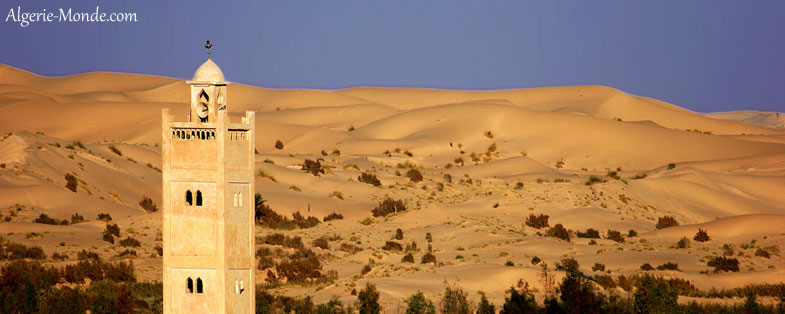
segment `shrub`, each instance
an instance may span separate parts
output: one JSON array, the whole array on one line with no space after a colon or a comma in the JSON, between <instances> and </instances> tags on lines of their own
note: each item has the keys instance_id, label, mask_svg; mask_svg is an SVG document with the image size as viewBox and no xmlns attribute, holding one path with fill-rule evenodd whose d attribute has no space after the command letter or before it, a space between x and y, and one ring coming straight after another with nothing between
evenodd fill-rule
<instances>
[{"instance_id":1,"label":"shrub","mask_svg":"<svg viewBox=\"0 0 785 314\"><path fill-rule=\"evenodd\" d=\"M372 263L371 263L364 265L364 266L361 270L361 275L365 275L369 273L372 269Z\"/></svg>"},{"instance_id":2,"label":"shrub","mask_svg":"<svg viewBox=\"0 0 785 314\"><path fill-rule=\"evenodd\" d=\"M429 253L426 253L421 259L421 264L436 264L436 258L433 254Z\"/></svg>"},{"instance_id":3,"label":"shrub","mask_svg":"<svg viewBox=\"0 0 785 314\"><path fill-rule=\"evenodd\" d=\"M120 235L120 229L118 225L116 224L106 224L105 228L105 232L115 236L115 237L119 237Z\"/></svg>"},{"instance_id":4,"label":"shrub","mask_svg":"<svg viewBox=\"0 0 785 314\"><path fill-rule=\"evenodd\" d=\"M548 230L546 234L546 235L550 237L554 237L570 242L570 236L568 231L564 228L562 224L558 224Z\"/></svg>"},{"instance_id":5,"label":"shrub","mask_svg":"<svg viewBox=\"0 0 785 314\"><path fill-rule=\"evenodd\" d=\"M619 243L624 243L625 239L624 238L619 231L608 229L606 236L606 239L609 239Z\"/></svg>"},{"instance_id":6,"label":"shrub","mask_svg":"<svg viewBox=\"0 0 785 314\"><path fill-rule=\"evenodd\" d=\"M123 156L122 152L116 147L113 145L108 146L109 150L119 156Z\"/></svg>"},{"instance_id":7,"label":"shrub","mask_svg":"<svg viewBox=\"0 0 785 314\"><path fill-rule=\"evenodd\" d=\"M707 263L708 266L715 267L714 272L728 271L733 272L739 272L739 261L735 258L728 258L724 256L719 256L717 257L712 257Z\"/></svg>"},{"instance_id":8,"label":"shrub","mask_svg":"<svg viewBox=\"0 0 785 314\"><path fill-rule=\"evenodd\" d=\"M407 307L405 314L436 314L436 309L432 302L424 297L423 293L418 291L419 292L406 299Z\"/></svg>"},{"instance_id":9,"label":"shrub","mask_svg":"<svg viewBox=\"0 0 785 314\"><path fill-rule=\"evenodd\" d=\"M318 247L325 250L329 249L329 242L324 238L320 238L313 240L313 246Z\"/></svg>"},{"instance_id":10,"label":"shrub","mask_svg":"<svg viewBox=\"0 0 785 314\"><path fill-rule=\"evenodd\" d=\"M655 268L658 270L672 270L679 271L678 265L677 263L667 262L667 263L660 265Z\"/></svg>"},{"instance_id":11,"label":"shrub","mask_svg":"<svg viewBox=\"0 0 785 314\"><path fill-rule=\"evenodd\" d=\"M592 238L599 239L600 237L600 235L598 231L594 229L590 228L583 232L577 232L577 237L582 238Z\"/></svg>"},{"instance_id":12,"label":"shrub","mask_svg":"<svg viewBox=\"0 0 785 314\"><path fill-rule=\"evenodd\" d=\"M100 256L95 252L91 251L87 251L83 249L81 251L77 253L77 256L78 260L100 260Z\"/></svg>"},{"instance_id":13,"label":"shrub","mask_svg":"<svg viewBox=\"0 0 785 314\"><path fill-rule=\"evenodd\" d=\"M594 281L604 289L609 290L614 289L616 288L616 284L613 278L609 275L595 275L594 277Z\"/></svg>"},{"instance_id":14,"label":"shrub","mask_svg":"<svg viewBox=\"0 0 785 314\"><path fill-rule=\"evenodd\" d=\"M297 236L293 237L286 236L280 233L275 233L273 234L269 234L264 237L260 238L260 241L264 244L273 245L277 245L295 249L301 249L305 247L302 241L301 237Z\"/></svg>"},{"instance_id":15,"label":"shrub","mask_svg":"<svg viewBox=\"0 0 785 314\"><path fill-rule=\"evenodd\" d=\"M75 224L80 223L85 221L84 217L77 212L71 216L71 220L70 224Z\"/></svg>"},{"instance_id":16,"label":"shrub","mask_svg":"<svg viewBox=\"0 0 785 314\"><path fill-rule=\"evenodd\" d=\"M372 211L374 217L386 216L392 213L401 212L406 210L405 206L401 200L395 200L388 198L378 204Z\"/></svg>"},{"instance_id":17,"label":"shrub","mask_svg":"<svg viewBox=\"0 0 785 314\"><path fill-rule=\"evenodd\" d=\"M378 302L379 300L379 293L375 285L373 285L368 281L365 288L358 293L358 297L357 306L360 314L379 314L381 310L381 307Z\"/></svg>"},{"instance_id":18,"label":"shrub","mask_svg":"<svg viewBox=\"0 0 785 314\"><path fill-rule=\"evenodd\" d=\"M481 295L481 299L477 307L477 311L474 313L479 314L496 314L495 307L492 303L489 302L485 294L482 291L478 293Z\"/></svg>"},{"instance_id":19,"label":"shrub","mask_svg":"<svg viewBox=\"0 0 785 314\"><path fill-rule=\"evenodd\" d=\"M412 254L410 253L409 253L402 257L401 262L404 263L414 263L414 258Z\"/></svg>"},{"instance_id":20,"label":"shrub","mask_svg":"<svg viewBox=\"0 0 785 314\"><path fill-rule=\"evenodd\" d=\"M401 240L402 240L404 236L403 235L403 231L399 228L397 228L395 232L395 234L394 239Z\"/></svg>"},{"instance_id":21,"label":"shrub","mask_svg":"<svg viewBox=\"0 0 785 314\"><path fill-rule=\"evenodd\" d=\"M127 237L127 238L120 241L120 245L124 247L140 247L141 245L141 243L137 240L136 239L131 237Z\"/></svg>"},{"instance_id":22,"label":"shrub","mask_svg":"<svg viewBox=\"0 0 785 314\"><path fill-rule=\"evenodd\" d=\"M102 239L107 242L111 244L113 244L115 243L114 238L114 236L106 231L105 230L102 234Z\"/></svg>"},{"instance_id":23,"label":"shrub","mask_svg":"<svg viewBox=\"0 0 785 314\"><path fill-rule=\"evenodd\" d=\"M549 227L548 220L549 216L548 215L540 214L541 215L530 214L527 218L525 222L525 226L526 225L533 228L539 229Z\"/></svg>"},{"instance_id":24,"label":"shrub","mask_svg":"<svg viewBox=\"0 0 785 314\"><path fill-rule=\"evenodd\" d=\"M107 222L112 220L112 217L107 213L99 213L97 219L100 220L105 221Z\"/></svg>"},{"instance_id":25,"label":"shrub","mask_svg":"<svg viewBox=\"0 0 785 314\"><path fill-rule=\"evenodd\" d=\"M138 204L144 209L148 212L152 213L153 212L157 212L158 210L157 206L154 204L153 200L148 197L143 195L143 197Z\"/></svg>"},{"instance_id":26,"label":"shrub","mask_svg":"<svg viewBox=\"0 0 785 314\"><path fill-rule=\"evenodd\" d=\"M557 264L557 268L565 269L570 270L574 272L580 272L579 268L579 264L578 261L573 258L568 257L566 258L562 258L560 262Z\"/></svg>"},{"instance_id":27,"label":"shrub","mask_svg":"<svg viewBox=\"0 0 785 314\"><path fill-rule=\"evenodd\" d=\"M667 165L667 169L670 170L674 169L676 167L675 163L670 163Z\"/></svg>"},{"instance_id":28,"label":"shrub","mask_svg":"<svg viewBox=\"0 0 785 314\"><path fill-rule=\"evenodd\" d=\"M597 183L605 182L606 181L594 176L590 176L586 183L584 184L589 185L591 185Z\"/></svg>"},{"instance_id":29,"label":"shrub","mask_svg":"<svg viewBox=\"0 0 785 314\"><path fill-rule=\"evenodd\" d=\"M471 305L468 299L468 294L460 288L456 287L450 287L448 284L445 288L445 292L440 305L440 313L449 314L469 314L471 311Z\"/></svg>"},{"instance_id":30,"label":"shrub","mask_svg":"<svg viewBox=\"0 0 785 314\"><path fill-rule=\"evenodd\" d=\"M338 298L337 296L333 296L331 300L324 304L320 304L314 308L314 314L347 314L351 313L351 308L344 308L344 306ZM267 312L260 312L263 313L269 313Z\"/></svg>"},{"instance_id":31,"label":"shrub","mask_svg":"<svg viewBox=\"0 0 785 314\"><path fill-rule=\"evenodd\" d=\"M392 241L386 241L385 245L381 248L384 250L393 251L402 251L403 249L402 245L396 242Z\"/></svg>"},{"instance_id":32,"label":"shrub","mask_svg":"<svg viewBox=\"0 0 785 314\"><path fill-rule=\"evenodd\" d=\"M66 184L66 188L72 191L72 192L76 192L77 188L78 185L76 176L72 174L66 172L65 176Z\"/></svg>"},{"instance_id":33,"label":"shrub","mask_svg":"<svg viewBox=\"0 0 785 314\"><path fill-rule=\"evenodd\" d=\"M507 266L511 266L509 267L515 266L514 262L513 262L509 260L507 260L504 265Z\"/></svg>"},{"instance_id":34,"label":"shrub","mask_svg":"<svg viewBox=\"0 0 785 314\"><path fill-rule=\"evenodd\" d=\"M380 181L376 176L377 175L373 174L364 172L359 176L358 177L358 181L376 186L376 187L381 186L381 182Z\"/></svg>"},{"instance_id":35,"label":"shrub","mask_svg":"<svg viewBox=\"0 0 785 314\"><path fill-rule=\"evenodd\" d=\"M594 286L587 280L582 280L582 278L577 276L567 275L564 279L559 287L561 293L560 298L567 313L599 313L603 302L602 297L594 292Z\"/></svg>"},{"instance_id":36,"label":"shrub","mask_svg":"<svg viewBox=\"0 0 785 314\"><path fill-rule=\"evenodd\" d=\"M301 169L308 173L310 173L315 176L319 176L319 174L324 174L325 170L323 169L321 164L318 160L316 161L308 159L305 159L303 164L302 165Z\"/></svg>"},{"instance_id":37,"label":"shrub","mask_svg":"<svg viewBox=\"0 0 785 314\"><path fill-rule=\"evenodd\" d=\"M46 255L42 249L42 248L37 246L29 247L22 244L12 242L8 242L1 238L0 239L0 260L32 259L46 259Z\"/></svg>"},{"instance_id":38,"label":"shrub","mask_svg":"<svg viewBox=\"0 0 785 314\"><path fill-rule=\"evenodd\" d=\"M322 278L323 276L321 272L322 266L315 253L309 249L300 248L296 252L280 262L276 264L275 268L276 272L280 278L286 278L288 282L305 282L309 280Z\"/></svg>"},{"instance_id":39,"label":"shrub","mask_svg":"<svg viewBox=\"0 0 785 314\"><path fill-rule=\"evenodd\" d=\"M755 251L755 256L758 256L766 258L770 258L770 253L766 250L761 248L757 248L756 253Z\"/></svg>"},{"instance_id":40,"label":"shrub","mask_svg":"<svg viewBox=\"0 0 785 314\"><path fill-rule=\"evenodd\" d=\"M274 145L274 147L279 150L280 150L284 149L284 145L282 141L280 140L276 140L276 141Z\"/></svg>"},{"instance_id":41,"label":"shrub","mask_svg":"<svg viewBox=\"0 0 785 314\"><path fill-rule=\"evenodd\" d=\"M682 237L677 243L676 247L681 249L690 247L690 240L686 237Z\"/></svg>"},{"instance_id":42,"label":"shrub","mask_svg":"<svg viewBox=\"0 0 785 314\"><path fill-rule=\"evenodd\" d=\"M630 229L628 232L627 238L628 237L637 237L638 233L634 229Z\"/></svg>"},{"instance_id":43,"label":"shrub","mask_svg":"<svg viewBox=\"0 0 785 314\"><path fill-rule=\"evenodd\" d=\"M302 229L305 229L314 227L320 223L319 219L313 216L310 216L306 218L299 213L299 211L292 214L293 218L293 223Z\"/></svg>"},{"instance_id":44,"label":"shrub","mask_svg":"<svg viewBox=\"0 0 785 314\"><path fill-rule=\"evenodd\" d=\"M342 220L343 218L342 214L338 214L334 212L328 215L323 218L323 222L327 222L333 220Z\"/></svg>"},{"instance_id":45,"label":"shrub","mask_svg":"<svg viewBox=\"0 0 785 314\"><path fill-rule=\"evenodd\" d=\"M420 171L416 169L410 169L406 174L406 176L410 178L410 181L415 183L423 181L423 177Z\"/></svg>"},{"instance_id":46,"label":"shrub","mask_svg":"<svg viewBox=\"0 0 785 314\"><path fill-rule=\"evenodd\" d=\"M679 226L679 224L675 219L674 217L670 216L664 216L659 218L656 225L656 229L661 229L671 227Z\"/></svg>"},{"instance_id":47,"label":"shrub","mask_svg":"<svg viewBox=\"0 0 785 314\"><path fill-rule=\"evenodd\" d=\"M598 272L597 271L601 272L605 271L605 265L603 264L597 263L596 262L592 268L592 271Z\"/></svg>"},{"instance_id":48,"label":"shrub","mask_svg":"<svg viewBox=\"0 0 785 314\"><path fill-rule=\"evenodd\" d=\"M64 220L61 220L53 218L48 217L47 215L42 213L39 217L34 220L35 223L47 224L52 225L68 225L68 221Z\"/></svg>"},{"instance_id":49,"label":"shrub","mask_svg":"<svg viewBox=\"0 0 785 314\"><path fill-rule=\"evenodd\" d=\"M648 263L643 263L645 264L641 265L640 269L646 271L650 271L656 269L653 266Z\"/></svg>"},{"instance_id":50,"label":"shrub","mask_svg":"<svg viewBox=\"0 0 785 314\"><path fill-rule=\"evenodd\" d=\"M710 240L710 238L706 231L702 229L699 228L699 230L696 234L693 239L698 242L706 242Z\"/></svg>"},{"instance_id":51,"label":"shrub","mask_svg":"<svg viewBox=\"0 0 785 314\"><path fill-rule=\"evenodd\" d=\"M541 260L539 257L535 256L531 259L531 264L534 265L540 264Z\"/></svg>"},{"instance_id":52,"label":"shrub","mask_svg":"<svg viewBox=\"0 0 785 314\"><path fill-rule=\"evenodd\" d=\"M426 238L425 236L427 242L432 242L432 236L430 232L427 232L426 234Z\"/></svg>"}]
</instances>

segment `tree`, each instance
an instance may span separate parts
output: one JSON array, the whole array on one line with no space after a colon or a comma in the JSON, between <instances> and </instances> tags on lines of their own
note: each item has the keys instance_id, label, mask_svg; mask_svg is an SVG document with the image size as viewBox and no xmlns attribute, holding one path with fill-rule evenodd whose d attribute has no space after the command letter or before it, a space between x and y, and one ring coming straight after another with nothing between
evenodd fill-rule
<instances>
[{"instance_id":1,"label":"tree","mask_svg":"<svg viewBox=\"0 0 785 314\"><path fill-rule=\"evenodd\" d=\"M603 302L602 298L594 292L594 288L589 281L584 281L577 276L571 275L567 275L560 286L561 295L560 298L563 303L567 313L599 313Z\"/></svg>"},{"instance_id":2,"label":"tree","mask_svg":"<svg viewBox=\"0 0 785 314\"><path fill-rule=\"evenodd\" d=\"M405 314L435 314L435 307L431 301L425 298L422 292L418 292L407 299L407 308Z\"/></svg>"},{"instance_id":3,"label":"tree","mask_svg":"<svg viewBox=\"0 0 785 314\"><path fill-rule=\"evenodd\" d=\"M471 313L471 305L468 300L466 292L459 288L455 287L450 287L448 284L445 288L445 293L442 299L441 304L441 313L448 314L467 314Z\"/></svg>"},{"instance_id":4,"label":"tree","mask_svg":"<svg viewBox=\"0 0 785 314\"><path fill-rule=\"evenodd\" d=\"M505 302L499 314L531 313L537 313L539 309L538 305L537 305L533 294L528 289L525 285L520 292L513 287L510 287L509 291L509 295L505 298Z\"/></svg>"},{"instance_id":5,"label":"tree","mask_svg":"<svg viewBox=\"0 0 785 314\"><path fill-rule=\"evenodd\" d=\"M360 314L380 314L381 308L378 302L379 298L379 293L375 285L373 285L368 281L365 288L359 292L358 297L358 306Z\"/></svg>"},{"instance_id":6,"label":"tree","mask_svg":"<svg viewBox=\"0 0 785 314\"><path fill-rule=\"evenodd\" d=\"M677 307L678 292L670 287L664 280L657 280L646 273L636 286L636 290L634 294L634 309L636 313L669 313Z\"/></svg>"},{"instance_id":7,"label":"tree","mask_svg":"<svg viewBox=\"0 0 785 314\"><path fill-rule=\"evenodd\" d=\"M480 295L481 295L481 299L477 309L476 314L495 314L495 306L488 301L486 296L485 294L481 292Z\"/></svg>"}]
</instances>

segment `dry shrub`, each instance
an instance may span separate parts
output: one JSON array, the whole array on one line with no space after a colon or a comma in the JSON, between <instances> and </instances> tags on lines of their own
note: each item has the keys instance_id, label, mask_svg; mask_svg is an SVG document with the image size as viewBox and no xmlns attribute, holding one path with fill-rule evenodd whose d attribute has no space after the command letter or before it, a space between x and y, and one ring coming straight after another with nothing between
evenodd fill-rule
<instances>
[{"instance_id":1,"label":"dry shrub","mask_svg":"<svg viewBox=\"0 0 785 314\"><path fill-rule=\"evenodd\" d=\"M562 224L558 224L548 230L546 234L546 236L559 238L568 242L570 242L570 236L568 231L564 228Z\"/></svg>"},{"instance_id":2,"label":"dry shrub","mask_svg":"<svg viewBox=\"0 0 785 314\"><path fill-rule=\"evenodd\" d=\"M414 258L412 254L410 253L409 253L402 257L401 262L404 263L414 263Z\"/></svg>"},{"instance_id":3,"label":"dry shrub","mask_svg":"<svg viewBox=\"0 0 785 314\"><path fill-rule=\"evenodd\" d=\"M679 224L674 217L670 216L664 216L659 218L656 225L656 229L661 229L671 227L679 226Z\"/></svg>"},{"instance_id":4,"label":"dry shrub","mask_svg":"<svg viewBox=\"0 0 785 314\"><path fill-rule=\"evenodd\" d=\"M380 181L375 174L367 173L368 172L364 172L359 176L358 177L358 181L376 186L376 187L381 186L381 182Z\"/></svg>"},{"instance_id":5,"label":"dry shrub","mask_svg":"<svg viewBox=\"0 0 785 314\"><path fill-rule=\"evenodd\" d=\"M148 212L157 212L158 210L157 206L154 204L153 200L148 197L143 195L143 196L139 203L138 204L144 209Z\"/></svg>"},{"instance_id":6,"label":"dry shrub","mask_svg":"<svg viewBox=\"0 0 785 314\"><path fill-rule=\"evenodd\" d=\"M339 214L334 212L328 215L323 218L323 222L327 222L333 220L342 220L343 218L342 214Z\"/></svg>"},{"instance_id":7,"label":"dry shrub","mask_svg":"<svg viewBox=\"0 0 785 314\"><path fill-rule=\"evenodd\" d=\"M321 164L319 160L314 161L314 160L309 159L305 159L303 165L302 163L301 169L308 173L310 173L315 176L318 176L325 173L325 170L323 169Z\"/></svg>"},{"instance_id":8,"label":"dry shrub","mask_svg":"<svg viewBox=\"0 0 785 314\"><path fill-rule=\"evenodd\" d=\"M545 228L549 226L548 221L549 217L548 215L540 214L541 215L530 214L527 218L524 224L530 227L538 229Z\"/></svg>"},{"instance_id":9,"label":"dry shrub","mask_svg":"<svg viewBox=\"0 0 785 314\"><path fill-rule=\"evenodd\" d=\"M728 271L733 272L739 272L739 261L735 258L727 258L724 256L719 256L717 257L712 257L707 263L708 266L715 267L714 272Z\"/></svg>"},{"instance_id":10,"label":"dry shrub","mask_svg":"<svg viewBox=\"0 0 785 314\"><path fill-rule=\"evenodd\" d=\"M402 245L394 241L386 241L385 245L381 248L384 250L393 251L403 251L403 249Z\"/></svg>"},{"instance_id":11,"label":"dry shrub","mask_svg":"<svg viewBox=\"0 0 785 314\"><path fill-rule=\"evenodd\" d=\"M436 264L436 258L433 254L429 253L427 253L422 257L421 262L423 264Z\"/></svg>"},{"instance_id":12,"label":"dry shrub","mask_svg":"<svg viewBox=\"0 0 785 314\"><path fill-rule=\"evenodd\" d=\"M392 213L401 212L406 210L404 203L400 200L395 200L388 198L378 204L372 211L374 217L386 216Z\"/></svg>"},{"instance_id":13,"label":"dry shrub","mask_svg":"<svg viewBox=\"0 0 785 314\"><path fill-rule=\"evenodd\" d=\"M679 268L677 263L667 262L667 263L660 265L655 268L658 270L672 270L679 271Z\"/></svg>"},{"instance_id":14,"label":"dry shrub","mask_svg":"<svg viewBox=\"0 0 785 314\"><path fill-rule=\"evenodd\" d=\"M72 191L72 192L76 192L77 188L78 185L76 176L72 174L66 172L65 176L66 184L66 188Z\"/></svg>"},{"instance_id":15,"label":"dry shrub","mask_svg":"<svg viewBox=\"0 0 785 314\"><path fill-rule=\"evenodd\" d=\"M606 235L606 239L609 239L619 243L624 243L625 240L621 233L618 231L610 229L609 228Z\"/></svg>"},{"instance_id":16,"label":"dry shrub","mask_svg":"<svg viewBox=\"0 0 785 314\"><path fill-rule=\"evenodd\" d=\"M585 231L586 232L577 232L577 237L582 238L590 238L599 239L600 237L600 235L598 231L592 228L590 228Z\"/></svg>"},{"instance_id":17,"label":"dry shrub","mask_svg":"<svg viewBox=\"0 0 785 314\"><path fill-rule=\"evenodd\" d=\"M706 242L710 240L710 238L708 234L705 230L699 228L699 230L696 234L693 239L698 242Z\"/></svg>"},{"instance_id":18,"label":"dry shrub","mask_svg":"<svg viewBox=\"0 0 785 314\"><path fill-rule=\"evenodd\" d=\"M420 171L416 169L410 169L406 174L406 176L410 178L410 181L415 183L423 181L423 177Z\"/></svg>"}]
</instances>

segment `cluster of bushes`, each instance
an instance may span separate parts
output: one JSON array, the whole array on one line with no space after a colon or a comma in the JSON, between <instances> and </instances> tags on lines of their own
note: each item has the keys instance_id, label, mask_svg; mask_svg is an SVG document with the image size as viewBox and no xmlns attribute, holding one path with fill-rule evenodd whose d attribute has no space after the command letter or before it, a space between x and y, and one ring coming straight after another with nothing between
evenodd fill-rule
<instances>
[{"instance_id":1,"label":"cluster of bushes","mask_svg":"<svg viewBox=\"0 0 785 314\"><path fill-rule=\"evenodd\" d=\"M255 196L255 219L256 223L269 228L278 229L285 229L289 230L297 228L305 229L313 227L317 225L321 222L318 218L311 216L305 217L298 212L293 213L291 220L277 213L269 207L258 192Z\"/></svg>"},{"instance_id":2,"label":"cluster of bushes","mask_svg":"<svg viewBox=\"0 0 785 314\"><path fill-rule=\"evenodd\" d=\"M656 228L657 229L661 229L671 227L679 226L679 224L674 217L670 216L664 216L659 218L655 226Z\"/></svg>"},{"instance_id":3,"label":"cluster of bushes","mask_svg":"<svg viewBox=\"0 0 785 314\"><path fill-rule=\"evenodd\" d=\"M133 274L133 268L131 264L120 263L116 266L106 266L107 263L93 262L83 262L64 268L45 267L38 262L16 261L3 265L0 271L0 306L1 313L84 313L88 311L95 314L112 313L162 313L162 295L163 289L161 283L136 283ZM68 282L76 286L56 286L60 282ZM91 278L90 285L83 285L84 278Z\"/></svg>"},{"instance_id":4,"label":"cluster of bushes","mask_svg":"<svg viewBox=\"0 0 785 314\"><path fill-rule=\"evenodd\" d=\"M105 229L102 234L102 239L107 242L112 244L116 243L115 242L114 238L120 236L120 230L118 225L117 224L113 224L107 223L105 227Z\"/></svg>"},{"instance_id":5,"label":"cluster of bushes","mask_svg":"<svg viewBox=\"0 0 785 314\"><path fill-rule=\"evenodd\" d=\"M565 241L570 242L570 235L567 229L561 224L556 224L555 226L550 228L546 233L546 236L559 238Z\"/></svg>"},{"instance_id":6,"label":"cluster of bushes","mask_svg":"<svg viewBox=\"0 0 785 314\"><path fill-rule=\"evenodd\" d=\"M8 241L0 237L0 260L34 259L39 259L41 260L46 259L46 255L41 247L35 246L29 247L22 244Z\"/></svg>"},{"instance_id":7,"label":"cluster of bushes","mask_svg":"<svg viewBox=\"0 0 785 314\"><path fill-rule=\"evenodd\" d=\"M66 185L65 187L73 192L76 192L78 184L75 174L66 173L64 177L66 181Z\"/></svg>"},{"instance_id":8,"label":"cluster of bushes","mask_svg":"<svg viewBox=\"0 0 785 314\"><path fill-rule=\"evenodd\" d=\"M383 217L396 212L402 212L406 210L404 203L400 200L395 200L388 198L378 204L372 211L373 217Z\"/></svg>"},{"instance_id":9,"label":"cluster of bushes","mask_svg":"<svg viewBox=\"0 0 785 314\"><path fill-rule=\"evenodd\" d=\"M738 259L734 258L728 258L724 256L715 256L710 259L707 263L708 266L715 268L713 272L720 272L725 271L736 272L740 271Z\"/></svg>"},{"instance_id":10,"label":"cluster of bushes","mask_svg":"<svg viewBox=\"0 0 785 314\"><path fill-rule=\"evenodd\" d=\"M309 159L305 159L302 165L301 170L303 170L308 173L310 173L315 176L318 176L325 173L325 170L318 159L316 161Z\"/></svg>"},{"instance_id":11,"label":"cluster of bushes","mask_svg":"<svg viewBox=\"0 0 785 314\"><path fill-rule=\"evenodd\" d=\"M301 237L297 236L293 237L286 236L280 233L276 233L272 234L269 234L261 238L259 238L259 242L264 244L281 246L296 249L304 248L304 245L302 241Z\"/></svg>"},{"instance_id":12,"label":"cluster of bushes","mask_svg":"<svg viewBox=\"0 0 785 314\"><path fill-rule=\"evenodd\" d=\"M373 174L364 172L359 176L358 177L358 181L376 186L376 187L381 186L381 182L380 181L375 174Z\"/></svg>"},{"instance_id":13,"label":"cluster of bushes","mask_svg":"<svg viewBox=\"0 0 785 314\"><path fill-rule=\"evenodd\" d=\"M66 220L61 220L54 218L52 218L47 215L42 213L42 214L38 215L40 216L33 221L36 223L46 224L53 225L67 225L70 223Z\"/></svg>"},{"instance_id":14,"label":"cluster of bushes","mask_svg":"<svg viewBox=\"0 0 785 314\"><path fill-rule=\"evenodd\" d=\"M525 225L534 228L538 229L545 228L549 227L548 221L549 217L548 215L540 214L541 215L530 214L525 221Z\"/></svg>"},{"instance_id":15,"label":"cluster of bushes","mask_svg":"<svg viewBox=\"0 0 785 314\"><path fill-rule=\"evenodd\" d=\"M701 229L699 229L693 239L697 242L706 242L710 240L710 238L708 234L705 230Z\"/></svg>"},{"instance_id":16,"label":"cluster of bushes","mask_svg":"<svg viewBox=\"0 0 785 314\"><path fill-rule=\"evenodd\" d=\"M152 199L144 195L143 196L139 203L138 204L144 209L148 212L152 213L153 212L157 212L158 210L157 206L154 203Z\"/></svg>"},{"instance_id":17,"label":"cluster of bushes","mask_svg":"<svg viewBox=\"0 0 785 314\"><path fill-rule=\"evenodd\" d=\"M577 237L582 238L588 238L599 239L600 237L599 231L596 230L592 228L590 228L583 232L578 231L577 233Z\"/></svg>"}]
</instances>

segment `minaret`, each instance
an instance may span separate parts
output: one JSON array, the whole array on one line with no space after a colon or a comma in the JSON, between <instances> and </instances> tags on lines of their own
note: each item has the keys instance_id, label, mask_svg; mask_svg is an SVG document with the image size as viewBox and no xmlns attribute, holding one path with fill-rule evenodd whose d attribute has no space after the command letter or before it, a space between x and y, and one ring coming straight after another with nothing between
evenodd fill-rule
<instances>
[{"instance_id":1,"label":"minaret","mask_svg":"<svg viewBox=\"0 0 785 314\"><path fill-rule=\"evenodd\" d=\"M247 112L239 123L231 123L227 109L227 85L221 69L209 58L196 72L192 81L187 82L191 90L190 110L186 122L176 122L167 109L162 111L163 243L163 275L164 313L255 313L253 196L254 190L254 112Z\"/></svg>"}]
</instances>

